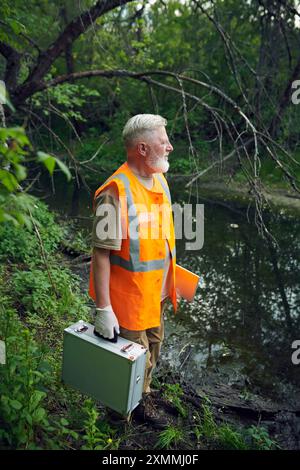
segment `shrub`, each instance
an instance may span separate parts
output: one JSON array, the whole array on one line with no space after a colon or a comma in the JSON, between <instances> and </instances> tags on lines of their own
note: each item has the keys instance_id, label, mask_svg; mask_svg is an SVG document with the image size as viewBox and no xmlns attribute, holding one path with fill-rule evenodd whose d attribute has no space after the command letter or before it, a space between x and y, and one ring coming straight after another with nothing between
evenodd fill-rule
<instances>
[{"instance_id":1,"label":"shrub","mask_svg":"<svg viewBox=\"0 0 300 470\"><path fill-rule=\"evenodd\" d=\"M40 260L41 252L40 244L37 236L34 232L34 227L30 228L25 225L20 225L16 226L9 222L0 223L0 261L7 261L23 263L32 263L36 260ZM64 236L64 229L59 225L55 223L55 216L49 211L44 203L36 199L32 215L41 238L45 252L48 254L54 253Z\"/></svg>"},{"instance_id":2,"label":"shrub","mask_svg":"<svg viewBox=\"0 0 300 470\"><path fill-rule=\"evenodd\" d=\"M48 364L44 359L44 350L37 345L28 329L24 328L18 319L15 311L7 306L0 306L0 330L5 332L4 339L6 346L6 364L1 366L0 371L1 392L0 407L1 424L0 437L3 442L13 448L26 448L37 449L39 440L38 435L42 429L46 430L49 426L48 415L44 403L46 396L46 385L51 376L51 371Z\"/></svg>"},{"instance_id":3,"label":"shrub","mask_svg":"<svg viewBox=\"0 0 300 470\"><path fill-rule=\"evenodd\" d=\"M85 320L89 309L86 305L87 299L80 292L79 284L80 278L71 273L67 268L49 267L47 271L36 268L29 269L28 271L14 271L11 277L11 282L13 286L14 296L18 306L25 314L36 314L43 318L62 319L75 319L78 314Z\"/></svg>"}]
</instances>

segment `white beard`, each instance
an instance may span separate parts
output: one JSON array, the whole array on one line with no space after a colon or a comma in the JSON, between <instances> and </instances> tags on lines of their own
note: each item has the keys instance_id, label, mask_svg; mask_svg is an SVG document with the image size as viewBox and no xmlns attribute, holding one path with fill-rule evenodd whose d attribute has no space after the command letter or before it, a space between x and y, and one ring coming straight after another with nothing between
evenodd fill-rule
<instances>
[{"instance_id":1,"label":"white beard","mask_svg":"<svg viewBox=\"0 0 300 470\"><path fill-rule=\"evenodd\" d=\"M147 165L156 173L165 173L167 172L169 168L169 164L168 160L163 157L153 156L148 156L147 161Z\"/></svg>"}]
</instances>

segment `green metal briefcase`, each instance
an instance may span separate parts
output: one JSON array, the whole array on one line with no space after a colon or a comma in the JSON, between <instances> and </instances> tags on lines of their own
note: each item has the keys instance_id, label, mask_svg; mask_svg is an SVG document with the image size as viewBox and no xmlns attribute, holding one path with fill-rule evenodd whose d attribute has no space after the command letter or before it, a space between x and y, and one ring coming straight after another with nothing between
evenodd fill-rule
<instances>
[{"instance_id":1,"label":"green metal briefcase","mask_svg":"<svg viewBox=\"0 0 300 470\"><path fill-rule=\"evenodd\" d=\"M106 406L123 415L129 414L139 403L142 397L147 349L136 343L127 340L119 336L116 344L97 337L93 334L94 326L81 320L64 330L63 361L62 379L65 383L94 398Z\"/></svg>"}]
</instances>

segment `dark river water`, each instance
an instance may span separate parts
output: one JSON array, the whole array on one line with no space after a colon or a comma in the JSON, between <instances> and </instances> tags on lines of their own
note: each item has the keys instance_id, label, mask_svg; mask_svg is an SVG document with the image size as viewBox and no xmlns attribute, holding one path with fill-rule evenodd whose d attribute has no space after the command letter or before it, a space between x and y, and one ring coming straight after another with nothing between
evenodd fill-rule
<instances>
[{"instance_id":1,"label":"dark river water","mask_svg":"<svg viewBox=\"0 0 300 470\"><path fill-rule=\"evenodd\" d=\"M175 317L171 310L167 311L166 336L162 356L180 371L185 378L200 386L204 382L217 380L230 385L236 385L242 390L262 393L270 397L283 399L288 402L295 402L300 397L300 366L292 363L292 343L300 338L300 268L299 249L300 219L281 212L276 214L268 212L264 213L264 220L278 245L259 236L254 220L254 214L240 203L229 203L211 198L199 188L197 199L184 193L183 184L170 182L173 202L204 203L204 244L200 250L186 251L185 240L177 240L177 263L199 274L201 278L194 302L190 304L183 300ZM61 188L56 185L56 194L46 199L50 206L65 213L87 218L91 215L91 196L83 189L72 202L72 187L66 188L65 183ZM77 219L81 226L90 231L91 219Z\"/></svg>"}]
</instances>

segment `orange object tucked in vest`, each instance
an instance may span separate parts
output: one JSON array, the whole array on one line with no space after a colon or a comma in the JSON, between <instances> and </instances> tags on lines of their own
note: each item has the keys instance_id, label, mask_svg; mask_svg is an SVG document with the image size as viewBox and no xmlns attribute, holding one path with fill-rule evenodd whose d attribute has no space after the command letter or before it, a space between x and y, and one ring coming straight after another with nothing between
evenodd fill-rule
<instances>
[{"instance_id":1,"label":"orange object tucked in vest","mask_svg":"<svg viewBox=\"0 0 300 470\"><path fill-rule=\"evenodd\" d=\"M145 188L131 171L126 161L95 193L95 200L101 191L113 184L117 186L121 208L123 235L121 250L111 250L110 255L111 270L110 277L110 297L112 306L120 325L124 328L137 331L160 326L161 298L165 259L170 254L166 252L166 240L167 240L171 257L172 280L169 295L176 312L175 268L176 264L175 238L170 195L167 182L162 174L154 174L154 184L151 190ZM89 294L95 301L93 266L91 262Z\"/></svg>"}]
</instances>

